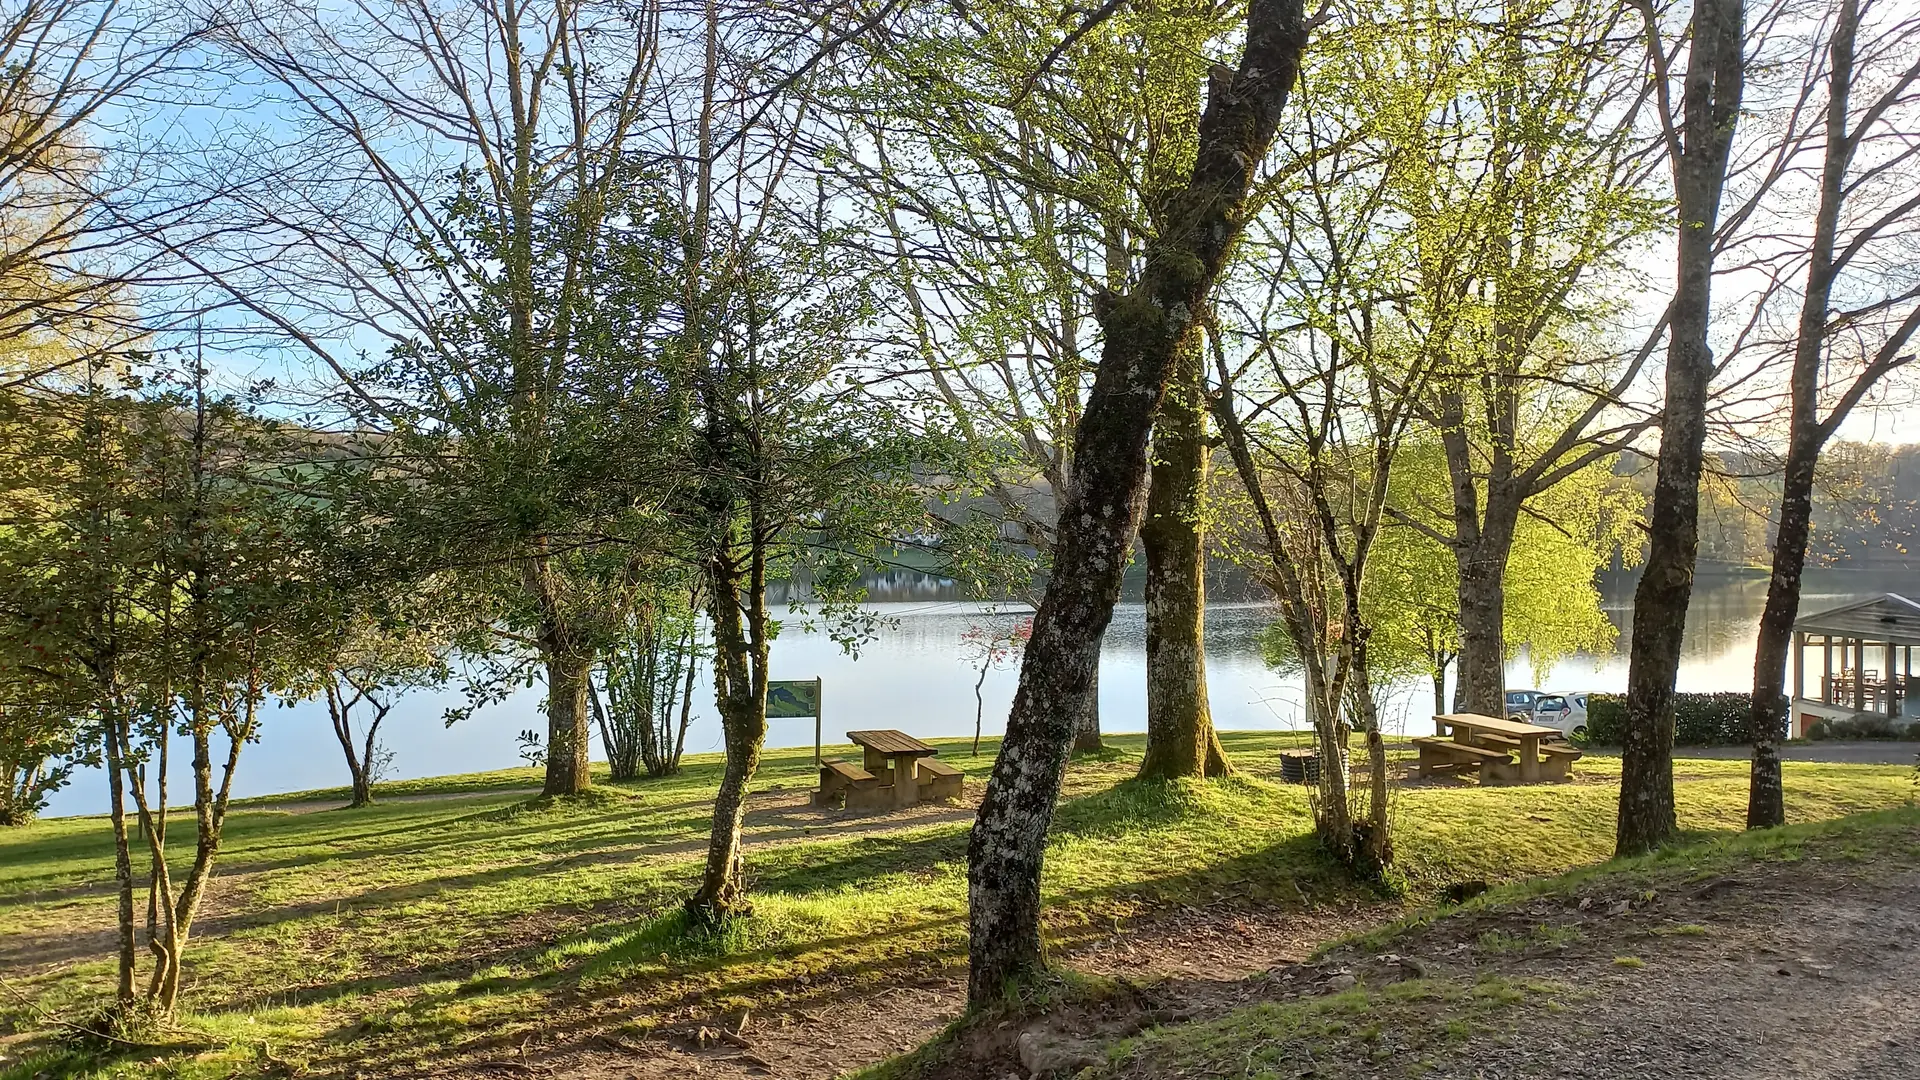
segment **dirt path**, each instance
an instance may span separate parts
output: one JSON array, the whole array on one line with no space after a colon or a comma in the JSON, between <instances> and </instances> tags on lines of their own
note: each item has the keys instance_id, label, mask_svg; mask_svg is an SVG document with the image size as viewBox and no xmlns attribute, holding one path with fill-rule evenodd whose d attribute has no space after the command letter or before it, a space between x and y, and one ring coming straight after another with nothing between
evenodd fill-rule
<instances>
[{"instance_id":1,"label":"dirt path","mask_svg":"<svg viewBox=\"0 0 1920 1080\"><path fill-rule=\"evenodd\" d=\"M541 792L540 787L521 787L450 793L423 793L382 795L377 798L377 805L435 802L457 802L494 799L519 799L537 797ZM258 801L254 800L232 807L231 813L264 812L301 815L348 808L348 800L344 796L339 798L280 801Z\"/></svg>"},{"instance_id":2,"label":"dirt path","mask_svg":"<svg viewBox=\"0 0 1920 1080\"><path fill-rule=\"evenodd\" d=\"M1672 870L1652 879L1601 878L1587 891L1533 901L1506 910L1448 918L1395 940L1378 953L1341 949L1314 966L1278 970L1253 983L1254 993L1213 1012L1250 1001L1316 997L1357 985L1370 989L1416 977L1469 996L1493 979L1522 1000L1488 1014L1469 1014L1460 1001L1378 997L1341 1032L1238 1040L1281 1064L1279 1075L1311 1075L1322 1080L1409 1076L1471 1080L1548 1079L1733 1080L1766 1075L1806 1080L1885 1080L1920 1077L1920 1028L1912 1004L1920 998L1920 831L1867 847L1829 844L1787 861L1758 862L1707 876ZM1229 1069L1208 1067L1200 1041L1176 1037L1100 1076L1131 1078L1238 1076L1265 1063L1236 1056Z\"/></svg>"},{"instance_id":3,"label":"dirt path","mask_svg":"<svg viewBox=\"0 0 1920 1080\"><path fill-rule=\"evenodd\" d=\"M1879 851L1826 846L1795 859L1757 863L1705 876L1680 868L1653 878L1598 878L1587 890L1442 920L1400 937L1379 953L1342 949L1312 965L1301 963L1317 943L1391 916L1387 907L1293 915L1229 905L1179 911L1138 923L1066 959L1072 968L1160 981L1127 1000L1083 1006L966 1035L957 1057L924 1073L926 1080L1028 1077L1016 1047L1022 1029L1098 1046L1155 1024L1205 1023L1258 1002L1284 1003L1418 978L1456 994L1372 999L1390 1004L1356 1014L1345 1037L1337 1028L1239 1038L1219 1062L1147 1051L1100 1075L1140 1080L1277 1075L1336 1080L1412 1076L1462 1079L1724 1080L1769 1075L1809 1080L1886 1080L1920 1076L1920 859L1920 830ZM595 1036L525 1058L527 1074L644 1080L697 1077L827 1078L918 1046L959 1015L963 988L957 976L903 980L880 992L802 988L779 1007L755 1014L737 1040L738 1014L693 1008L662 1021L646 1039ZM1522 999L1464 1022L1456 1010L1491 978Z\"/></svg>"},{"instance_id":4,"label":"dirt path","mask_svg":"<svg viewBox=\"0 0 1920 1080\"><path fill-rule=\"evenodd\" d=\"M751 1013L742 1031L739 1010L719 1010L697 1005L672 1014L646 1017L658 1025L643 1040L604 1032L550 1047L531 1046L524 1063L496 1063L443 1075L463 1077L500 1076L502 1067L527 1074L626 1080L684 1080L688 1077L825 1080L916 1048L961 1015L966 987L961 972L942 972L927 978L906 977L880 990L830 985L793 987L779 1006ZM1066 964L1080 970L1139 979L1165 978L1179 984L1196 999L1238 997L1244 980L1278 965L1301 961L1319 942L1379 923L1398 910L1388 906L1321 909L1312 913L1281 912L1232 904L1184 909L1139 921L1066 957Z\"/></svg>"}]
</instances>

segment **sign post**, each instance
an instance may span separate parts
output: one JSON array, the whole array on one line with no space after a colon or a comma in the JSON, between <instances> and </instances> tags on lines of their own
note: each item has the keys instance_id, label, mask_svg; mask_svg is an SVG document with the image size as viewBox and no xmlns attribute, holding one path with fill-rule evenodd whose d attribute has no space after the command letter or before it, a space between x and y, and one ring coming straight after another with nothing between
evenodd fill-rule
<instances>
[{"instance_id":1,"label":"sign post","mask_svg":"<svg viewBox=\"0 0 1920 1080\"><path fill-rule=\"evenodd\" d=\"M768 685L766 718L797 718L811 716L815 721L815 764L819 766L822 756L822 734L821 703L824 681L817 677L812 680L792 680L770 681Z\"/></svg>"}]
</instances>

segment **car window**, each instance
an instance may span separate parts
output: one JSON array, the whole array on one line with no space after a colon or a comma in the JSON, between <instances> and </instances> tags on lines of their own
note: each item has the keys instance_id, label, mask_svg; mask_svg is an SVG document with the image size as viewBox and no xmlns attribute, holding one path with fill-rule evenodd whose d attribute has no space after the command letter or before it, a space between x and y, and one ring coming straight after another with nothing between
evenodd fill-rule
<instances>
[{"instance_id":1,"label":"car window","mask_svg":"<svg viewBox=\"0 0 1920 1080\"><path fill-rule=\"evenodd\" d=\"M1587 709L1587 703L1585 695L1576 695L1573 699L1574 703L1582 710Z\"/></svg>"},{"instance_id":2,"label":"car window","mask_svg":"<svg viewBox=\"0 0 1920 1080\"><path fill-rule=\"evenodd\" d=\"M1565 697L1555 696L1544 696L1539 701L1536 707L1538 711L1560 711L1567 708Z\"/></svg>"}]
</instances>

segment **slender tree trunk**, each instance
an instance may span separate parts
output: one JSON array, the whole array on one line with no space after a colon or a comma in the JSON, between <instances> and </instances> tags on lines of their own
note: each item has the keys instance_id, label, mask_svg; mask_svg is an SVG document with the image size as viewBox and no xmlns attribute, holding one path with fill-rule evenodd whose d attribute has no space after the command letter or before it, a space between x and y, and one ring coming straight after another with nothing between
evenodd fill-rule
<instances>
[{"instance_id":1,"label":"slender tree trunk","mask_svg":"<svg viewBox=\"0 0 1920 1080\"><path fill-rule=\"evenodd\" d=\"M983 722L984 705L982 691L984 680L989 669L984 661L973 689L976 699L976 721L971 752L974 756L978 755Z\"/></svg>"},{"instance_id":2,"label":"slender tree trunk","mask_svg":"<svg viewBox=\"0 0 1920 1080\"><path fill-rule=\"evenodd\" d=\"M1205 580L1203 497L1209 469L1199 343L1196 337L1181 350L1154 433L1152 466L1145 521L1140 531L1147 555L1146 607L1147 743L1139 775L1143 778L1203 777L1231 771L1211 722L1205 671L1204 634Z\"/></svg>"},{"instance_id":3,"label":"slender tree trunk","mask_svg":"<svg viewBox=\"0 0 1920 1080\"><path fill-rule=\"evenodd\" d=\"M1198 315L1244 226L1246 197L1256 167L1267 157L1308 36L1301 0L1249 0L1246 45L1237 71L1217 70L1199 127L1195 162L1189 182L1169 195L1137 287L1127 295L1102 294L1096 311L1106 336L1092 389L1076 432L1074 477L1062 498L1052 574L1035 619L1007 729L969 843L969 1002L981 1007L1041 967L1040 884L1046 838L1073 735L1093 685L1102 637L1117 599L1143 502L1149 434L1177 353L1198 330Z\"/></svg>"},{"instance_id":4,"label":"slender tree trunk","mask_svg":"<svg viewBox=\"0 0 1920 1080\"><path fill-rule=\"evenodd\" d=\"M1786 732L1790 705L1784 692L1788 655L1792 641L1792 626L1797 616L1805 554L1810 527L1812 489L1819 448L1811 430L1796 430L1790 440L1768 593L1758 629L1751 707L1750 734L1752 749L1750 790L1747 823L1749 829L1785 825L1784 796L1777 742Z\"/></svg>"},{"instance_id":5,"label":"slender tree trunk","mask_svg":"<svg viewBox=\"0 0 1920 1080\"><path fill-rule=\"evenodd\" d=\"M1847 131L1854 44L1860 14L1857 0L1842 0L1829 47L1829 94L1822 176L1790 382L1791 399L1788 448L1767 599L1758 628L1751 704L1750 735L1752 750L1747 824L1750 829L1785 825L1784 795L1777 741L1786 734L1790 707L1785 692L1786 666L1800 597L1817 461L1829 430L1818 416L1818 395L1834 272L1834 253L1851 143Z\"/></svg>"},{"instance_id":6,"label":"slender tree trunk","mask_svg":"<svg viewBox=\"0 0 1920 1080\"><path fill-rule=\"evenodd\" d=\"M116 974L116 1005L123 1014L134 1006L135 999L134 985L136 958L134 890L129 839L126 821L125 788L128 777L123 738L127 730L117 708L110 705L103 723L103 742L110 785L110 820L114 841L114 860L117 891L117 928L118 966Z\"/></svg>"},{"instance_id":7,"label":"slender tree trunk","mask_svg":"<svg viewBox=\"0 0 1920 1080\"><path fill-rule=\"evenodd\" d=\"M751 910L745 896L741 834L747 785L757 769L766 734L766 648L764 608L764 569L756 552L744 588L738 566L723 555L714 557L709 578L713 600L710 609L714 632L714 674L716 701L722 723L726 762L714 809L707 860L700 889L685 903L691 919L697 926L714 927Z\"/></svg>"},{"instance_id":8,"label":"slender tree trunk","mask_svg":"<svg viewBox=\"0 0 1920 1080\"><path fill-rule=\"evenodd\" d=\"M677 733L671 748L671 753L665 762L661 775L675 775L679 770L687 732L689 727L693 694L699 659L693 651L690 635L687 656L687 663L683 684Z\"/></svg>"},{"instance_id":9,"label":"slender tree trunk","mask_svg":"<svg viewBox=\"0 0 1920 1080\"><path fill-rule=\"evenodd\" d=\"M1383 738L1366 666L1368 660L1364 640L1356 644L1354 670L1350 684L1350 695L1360 727L1365 736L1369 766L1368 799L1365 836L1355 851L1357 868L1367 877L1382 879L1394 860L1389 801L1388 766Z\"/></svg>"},{"instance_id":10,"label":"slender tree trunk","mask_svg":"<svg viewBox=\"0 0 1920 1080\"><path fill-rule=\"evenodd\" d=\"M1104 747L1100 723L1099 692L1099 670L1098 647L1096 651L1087 692L1079 704L1078 718L1074 726L1073 738L1071 750L1074 754L1101 751Z\"/></svg>"},{"instance_id":11,"label":"slender tree trunk","mask_svg":"<svg viewBox=\"0 0 1920 1080\"><path fill-rule=\"evenodd\" d=\"M1616 849L1622 855L1645 852L1669 840L1677 830L1672 782L1673 696L1698 547L1697 517L1705 431L1705 409L1714 362L1708 339L1715 234L1728 157L1741 100L1743 14L1741 0L1696 0L1692 20L1692 42L1683 95L1682 145L1673 148L1678 217L1677 280L1671 310L1661 442L1649 532L1649 553L1635 596Z\"/></svg>"},{"instance_id":12,"label":"slender tree trunk","mask_svg":"<svg viewBox=\"0 0 1920 1080\"><path fill-rule=\"evenodd\" d=\"M361 808L371 802L370 787L364 771L364 765L355 743L351 727L351 711L358 698L350 699L344 696L334 681L335 676L328 675L324 692L332 729L341 748L349 770L351 798L349 808Z\"/></svg>"}]
</instances>

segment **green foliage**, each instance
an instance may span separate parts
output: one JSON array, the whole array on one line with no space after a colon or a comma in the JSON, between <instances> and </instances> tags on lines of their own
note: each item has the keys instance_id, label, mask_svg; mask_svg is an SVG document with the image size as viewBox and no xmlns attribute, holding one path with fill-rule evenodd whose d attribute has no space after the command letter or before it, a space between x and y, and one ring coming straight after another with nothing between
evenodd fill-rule
<instances>
[{"instance_id":1,"label":"green foliage","mask_svg":"<svg viewBox=\"0 0 1920 1080\"><path fill-rule=\"evenodd\" d=\"M1676 745L1684 746L1708 746L1742 744L1750 740L1751 694L1722 691L1718 693L1675 693L1674 699ZM1589 742L1600 745L1619 745L1623 734L1626 711L1625 696L1613 694L1593 694L1588 696L1587 725ZM1784 730L1775 736L1785 738Z\"/></svg>"}]
</instances>

